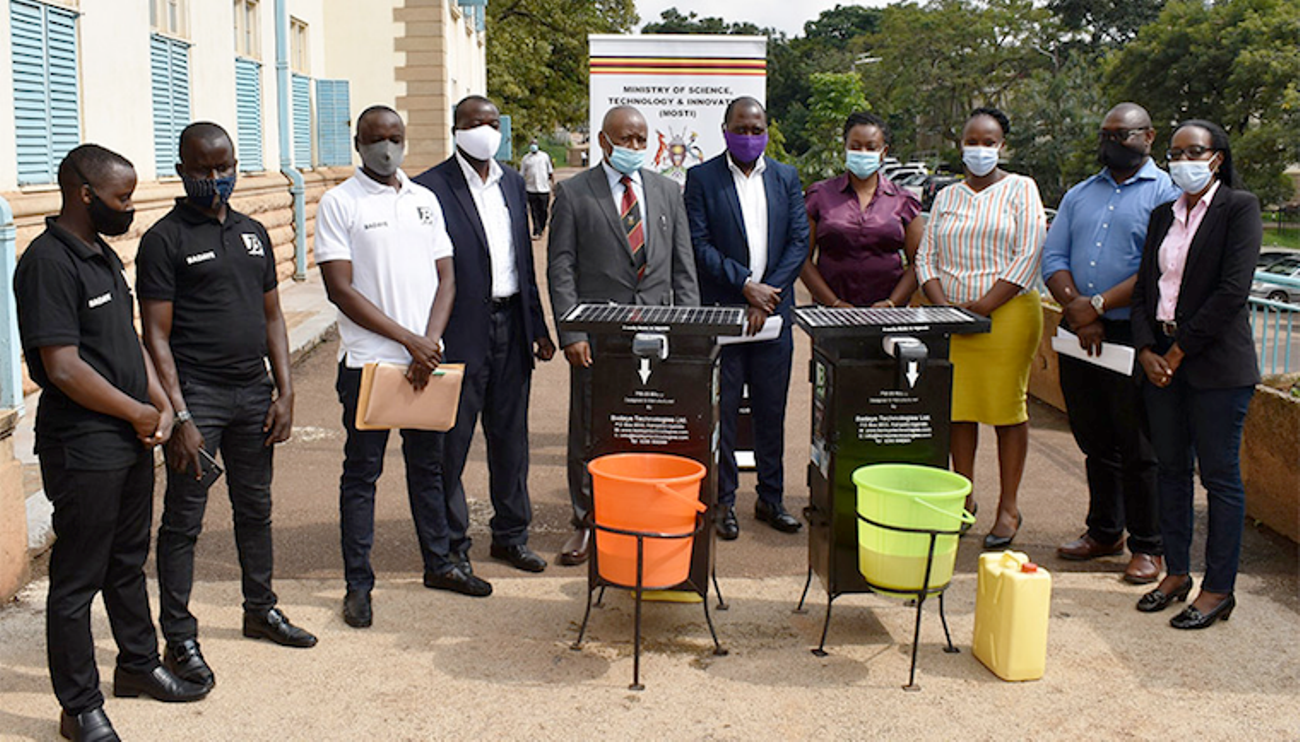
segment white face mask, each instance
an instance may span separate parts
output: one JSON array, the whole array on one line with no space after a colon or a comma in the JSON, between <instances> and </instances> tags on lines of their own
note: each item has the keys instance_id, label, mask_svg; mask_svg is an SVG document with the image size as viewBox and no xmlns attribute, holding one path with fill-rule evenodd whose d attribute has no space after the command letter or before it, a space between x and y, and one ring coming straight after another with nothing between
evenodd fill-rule
<instances>
[{"instance_id":1,"label":"white face mask","mask_svg":"<svg viewBox=\"0 0 1300 742\"><path fill-rule=\"evenodd\" d=\"M499 148L502 136L499 130L489 125L485 124L471 129L457 129L454 133L454 142L467 156L480 161L489 160L495 156Z\"/></svg>"},{"instance_id":2,"label":"white face mask","mask_svg":"<svg viewBox=\"0 0 1300 742\"><path fill-rule=\"evenodd\" d=\"M962 151L963 163L972 175L979 177L989 174L997 167L1000 153L1000 147L965 146Z\"/></svg>"},{"instance_id":3,"label":"white face mask","mask_svg":"<svg viewBox=\"0 0 1300 742\"><path fill-rule=\"evenodd\" d=\"M1210 169L1210 160L1202 161L1179 161L1171 162L1169 166L1170 175L1175 184L1187 193L1192 194L1200 193L1210 182L1215 173Z\"/></svg>"}]
</instances>

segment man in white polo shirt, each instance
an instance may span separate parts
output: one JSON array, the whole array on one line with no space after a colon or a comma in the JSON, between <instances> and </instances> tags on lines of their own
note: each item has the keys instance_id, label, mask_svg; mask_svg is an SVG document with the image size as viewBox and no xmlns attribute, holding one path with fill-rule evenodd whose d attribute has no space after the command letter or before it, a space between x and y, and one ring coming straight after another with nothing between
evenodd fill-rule
<instances>
[{"instance_id":1,"label":"man in white polo shirt","mask_svg":"<svg viewBox=\"0 0 1300 742\"><path fill-rule=\"evenodd\" d=\"M323 195L317 215L316 252L330 301L339 308L340 355L337 385L347 437L340 495L342 549L347 590L343 608L345 623L358 628L372 625L371 593L375 580L369 557L373 541L375 484L382 471L389 431L361 431L354 426L362 367L369 362L409 363L408 380L421 389L443 358L441 340L454 302L453 248L445 229L442 211L433 193L412 181L399 169L404 151L404 124L395 110L374 105L358 117L355 145L363 164L350 179ZM450 555L441 467L443 433L402 429L409 501L423 558L425 586L480 597L491 594L489 583L463 571Z\"/></svg>"}]
</instances>

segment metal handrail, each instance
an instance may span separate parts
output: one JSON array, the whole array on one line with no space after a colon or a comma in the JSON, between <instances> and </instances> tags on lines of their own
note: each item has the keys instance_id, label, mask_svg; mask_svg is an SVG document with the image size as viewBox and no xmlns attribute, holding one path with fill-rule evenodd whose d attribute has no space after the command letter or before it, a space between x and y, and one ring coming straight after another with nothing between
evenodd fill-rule
<instances>
[{"instance_id":1,"label":"metal handrail","mask_svg":"<svg viewBox=\"0 0 1300 742\"><path fill-rule=\"evenodd\" d=\"M1252 296L1249 300L1252 336L1256 337L1261 345L1258 359L1260 374L1268 375L1291 372L1290 362L1296 314L1300 312L1300 305ZM1253 282L1290 288L1300 288L1300 279L1256 270Z\"/></svg>"}]
</instances>

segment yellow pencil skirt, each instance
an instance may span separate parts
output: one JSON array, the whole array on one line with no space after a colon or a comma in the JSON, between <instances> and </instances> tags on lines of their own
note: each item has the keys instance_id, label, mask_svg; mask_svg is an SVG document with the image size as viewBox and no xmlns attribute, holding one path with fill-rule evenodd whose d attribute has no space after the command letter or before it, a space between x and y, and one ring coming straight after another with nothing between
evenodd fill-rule
<instances>
[{"instance_id":1,"label":"yellow pencil skirt","mask_svg":"<svg viewBox=\"0 0 1300 742\"><path fill-rule=\"evenodd\" d=\"M952 421L957 422L977 422L997 426L1018 424L1028 420L1027 391L1031 363L1038 349L1042 332L1042 310L1038 292L1030 291L1013 298L994 311L991 316L992 328L990 333L951 336L950 357L953 369Z\"/></svg>"}]
</instances>

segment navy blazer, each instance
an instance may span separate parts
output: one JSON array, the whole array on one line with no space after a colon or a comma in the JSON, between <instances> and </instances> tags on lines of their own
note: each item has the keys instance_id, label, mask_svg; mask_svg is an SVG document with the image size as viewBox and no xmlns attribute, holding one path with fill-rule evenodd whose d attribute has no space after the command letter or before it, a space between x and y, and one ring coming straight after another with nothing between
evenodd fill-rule
<instances>
[{"instance_id":1,"label":"navy blazer","mask_svg":"<svg viewBox=\"0 0 1300 742\"><path fill-rule=\"evenodd\" d=\"M444 214L446 228L454 248L455 296L452 312L444 336L446 361L477 365L486 362L489 352L489 325L491 310L491 263L486 235L468 184L459 164L454 156L414 178L415 182L428 188L437 196ZM534 365L532 342L549 335L545 322L536 281L531 239L528 227L524 179L516 170L502 164L501 190L510 216L519 294L516 310L521 313L523 332L519 340L530 368Z\"/></svg>"},{"instance_id":2,"label":"navy blazer","mask_svg":"<svg viewBox=\"0 0 1300 742\"><path fill-rule=\"evenodd\" d=\"M747 305L742 289L750 274L748 241L735 183L724 153L688 170L684 196L698 272L702 305ZM764 183L768 210L768 253L763 283L782 290L778 311L787 321L794 302L794 284L808 255L809 229L802 188L795 168L765 157Z\"/></svg>"},{"instance_id":3,"label":"navy blazer","mask_svg":"<svg viewBox=\"0 0 1300 742\"><path fill-rule=\"evenodd\" d=\"M1248 297L1263 238L1259 203L1254 194L1220 185L1190 244L1175 310L1176 340L1186 355L1178 371L1193 387L1207 389L1254 385L1260 380L1249 318ZM1154 345L1160 330L1156 320L1159 297L1159 249L1173 222L1173 201L1157 207L1152 212L1137 279L1131 301L1131 317L1134 345L1138 350Z\"/></svg>"}]
</instances>

